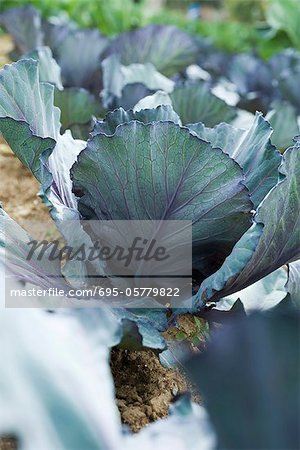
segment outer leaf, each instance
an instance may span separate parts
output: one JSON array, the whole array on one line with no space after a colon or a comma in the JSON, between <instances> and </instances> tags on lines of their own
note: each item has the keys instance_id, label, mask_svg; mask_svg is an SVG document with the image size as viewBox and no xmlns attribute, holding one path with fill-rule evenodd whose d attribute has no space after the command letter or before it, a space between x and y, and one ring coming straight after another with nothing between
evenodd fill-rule
<instances>
[{"instance_id":1,"label":"outer leaf","mask_svg":"<svg viewBox=\"0 0 300 450\"><path fill-rule=\"evenodd\" d=\"M76 201L71 189L69 174L69 170L79 153L86 144L81 141L74 141L70 133L63 136L59 134L60 123L59 118L60 110L53 105L53 95L54 87L47 83L39 83L38 62L31 60L22 60L5 68L1 71L0 97L1 101L0 110L0 129L5 139L24 165L28 167L42 185L41 196L58 210L70 208L76 211ZM67 153L65 147L69 147Z\"/></svg>"},{"instance_id":2,"label":"outer leaf","mask_svg":"<svg viewBox=\"0 0 300 450\"><path fill-rule=\"evenodd\" d=\"M229 327L223 326L204 352L193 357L187 364L188 369L205 400L206 406L218 437L218 448L227 449L298 449L300 444L299 435L299 366L297 362L299 353L299 315L290 313L282 314L256 314ZM229 414L227 408L231 405Z\"/></svg>"},{"instance_id":3,"label":"outer leaf","mask_svg":"<svg viewBox=\"0 0 300 450\"><path fill-rule=\"evenodd\" d=\"M100 63L99 59L104 50L107 46L108 40L101 35L97 30L85 30L75 29L70 31L54 50L54 56L61 68L63 83L66 87L82 87L98 93L100 89L100 73L99 69Z\"/></svg>"},{"instance_id":4,"label":"outer leaf","mask_svg":"<svg viewBox=\"0 0 300 450\"><path fill-rule=\"evenodd\" d=\"M281 92L282 97L293 105L296 109L298 116L300 113L300 102L299 98L298 91L300 72L300 61L296 66L291 69L287 69L282 72L278 80L279 88Z\"/></svg>"},{"instance_id":5,"label":"outer leaf","mask_svg":"<svg viewBox=\"0 0 300 450\"><path fill-rule=\"evenodd\" d=\"M72 191L72 185L70 177L70 169L76 160L78 155L85 146L86 145L84 141L74 140L70 131L68 129L59 139L54 149L47 162L47 166L52 178L51 189L48 195L48 199L55 208L61 218L65 217L71 219L77 217L77 201ZM73 209L73 215L71 212Z\"/></svg>"},{"instance_id":6,"label":"outer leaf","mask_svg":"<svg viewBox=\"0 0 300 450\"><path fill-rule=\"evenodd\" d=\"M95 342L95 337L100 345L105 344L110 347L118 345L127 349L136 349L151 348L159 351L165 348L166 344L160 332L166 330L167 324L166 312L161 309L140 309L110 308L84 308L68 310L67 315L75 316L78 321L84 326L87 335ZM110 334L105 336L107 330L111 330ZM161 306L157 303L156 307Z\"/></svg>"},{"instance_id":7,"label":"outer leaf","mask_svg":"<svg viewBox=\"0 0 300 450\"><path fill-rule=\"evenodd\" d=\"M293 138L300 133L298 124L296 110L290 103L286 102L279 102L280 101L273 103L272 110L267 114L266 118L270 123L275 132L272 135L272 142L280 151L284 152L293 142Z\"/></svg>"},{"instance_id":8,"label":"outer leaf","mask_svg":"<svg viewBox=\"0 0 300 450\"><path fill-rule=\"evenodd\" d=\"M122 108L120 108L107 114L103 121L97 121L91 134L94 136L101 133L108 135L113 135L115 132L118 125L130 122L130 121L135 120L147 124L160 121L171 121L178 124L181 122L177 114L173 111L172 107L165 105L161 105L154 109L147 109L133 112L132 110L126 111Z\"/></svg>"},{"instance_id":9,"label":"outer leaf","mask_svg":"<svg viewBox=\"0 0 300 450\"><path fill-rule=\"evenodd\" d=\"M176 87L170 95L173 107L180 117L183 124L202 122L209 127L213 126L221 122L230 122L235 117L236 113L234 108L226 104L224 101L212 94L208 86L204 83L198 82L200 83L187 84Z\"/></svg>"},{"instance_id":10,"label":"outer leaf","mask_svg":"<svg viewBox=\"0 0 300 450\"><path fill-rule=\"evenodd\" d=\"M34 256L29 260L27 260L28 250L28 242L32 241L32 237L7 215L4 210L0 206L0 262L5 260L8 271L14 274L14 278L22 281L31 283L46 289L56 286L60 289L66 290L67 286L61 274L60 261L52 261L45 256L42 267L40 261ZM2 289L3 296L5 291ZM51 252L45 252L46 255Z\"/></svg>"},{"instance_id":11,"label":"outer leaf","mask_svg":"<svg viewBox=\"0 0 300 450\"><path fill-rule=\"evenodd\" d=\"M275 306L286 297L286 292L285 286L288 276L286 268L280 268L253 284L243 290L221 300L217 305L218 310L227 310L239 299L244 306L246 311L250 312L254 310L265 310L273 308Z\"/></svg>"},{"instance_id":12,"label":"outer leaf","mask_svg":"<svg viewBox=\"0 0 300 450\"><path fill-rule=\"evenodd\" d=\"M61 78L61 71L59 66L53 58L52 53L49 47L40 47L28 53L24 57L25 60L30 58L35 60L39 62L39 80L42 81L48 82L55 85L59 89L63 89Z\"/></svg>"},{"instance_id":13,"label":"outer leaf","mask_svg":"<svg viewBox=\"0 0 300 450\"><path fill-rule=\"evenodd\" d=\"M68 21L64 18L55 17L51 18L48 19L42 18L42 28L44 39L43 38L44 45L49 46L55 55L56 50L67 36L74 30L79 29L75 23Z\"/></svg>"},{"instance_id":14,"label":"outer leaf","mask_svg":"<svg viewBox=\"0 0 300 450\"><path fill-rule=\"evenodd\" d=\"M124 77L125 84L139 83L143 83L151 90L162 90L168 93L172 92L175 82L166 77L156 70L152 63L139 64L137 63L126 66L122 66L121 71Z\"/></svg>"},{"instance_id":15,"label":"outer leaf","mask_svg":"<svg viewBox=\"0 0 300 450\"><path fill-rule=\"evenodd\" d=\"M18 52L22 54L34 49L43 44L43 34L41 30L41 18L38 11L30 5L27 5L17 8L8 9L0 15L0 25L4 27L12 36Z\"/></svg>"},{"instance_id":16,"label":"outer leaf","mask_svg":"<svg viewBox=\"0 0 300 450\"><path fill-rule=\"evenodd\" d=\"M131 84L128 84L123 88L121 98L115 97L113 101L108 109L112 110L121 107L126 110L133 109L136 104L141 100L150 95L153 95L154 91L149 89L142 83L135 83Z\"/></svg>"},{"instance_id":17,"label":"outer leaf","mask_svg":"<svg viewBox=\"0 0 300 450\"><path fill-rule=\"evenodd\" d=\"M56 90L54 100L55 104L61 111L61 121L63 130L74 128L74 125L84 125L89 124L93 116L97 117L103 115L103 110L98 100L86 90L82 88L67 88L62 91ZM77 126L76 130L78 130Z\"/></svg>"},{"instance_id":18,"label":"outer leaf","mask_svg":"<svg viewBox=\"0 0 300 450\"><path fill-rule=\"evenodd\" d=\"M0 402L0 434L8 433L18 436L24 449L36 448L64 450L71 449L95 449L122 448L121 428L117 409L114 401L113 386L108 361L108 347L105 341L109 340L115 330L107 327L109 321L104 322L100 333L92 340L79 323L73 318L54 315L38 310L16 311L2 311L0 319L1 328L0 351L6 363L1 365Z\"/></svg>"},{"instance_id":19,"label":"outer leaf","mask_svg":"<svg viewBox=\"0 0 300 450\"><path fill-rule=\"evenodd\" d=\"M234 83L237 91L242 98L240 103L240 107L254 113L257 110L265 112L268 110L268 106L275 93L273 83L269 81L272 80L272 74L269 64L252 54L238 54L233 59L229 67L228 72L229 79Z\"/></svg>"},{"instance_id":20,"label":"outer leaf","mask_svg":"<svg viewBox=\"0 0 300 450\"><path fill-rule=\"evenodd\" d=\"M32 172L41 184L40 195L45 203L50 207L52 216L57 222L58 227L67 240L69 245L81 243L90 243L90 240L81 229L80 223L74 222L80 218L77 208L77 201L72 191L72 186L70 178L70 169L78 155L85 145L84 141L74 140L70 132L66 132L62 137L59 133L59 110L53 104L53 93L54 87L47 83L39 83L38 62L31 60L22 60L4 68L1 73L2 83L0 85L0 128L9 145L19 158ZM85 266L78 261L72 261L64 266L64 272L66 276L71 276L75 271L75 278L81 285L85 280ZM61 223L62 220L74 220L71 230L66 226L66 222ZM102 273L102 266L98 264L96 268L98 273Z\"/></svg>"},{"instance_id":21,"label":"outer leaf","mask_svg":"<svg viewBox=\"0 0 300 450\"><path fill-rule=\"evenodd\" d=\"M168 93L172 91L175 83L157 71L152 63L138 64L133 64L126 66L122 65L116 55L111 55L102 62L103 82L103 90L101 94L104 104L106 107L113 103L115 98L120 99L118 103L122 105L122 100L123 90L126 86L139 83L144 85L148 90L153 91L162 90Z\"/></svg>"},{"instance_id":22,"label":"outer leaf","mask_svg":"<svg viewBox=\"0 0 300 450\"><path fill-rule=\"evenodd\" d=\"M242 167L245 174L246 184L250 192L251 198L256 208L269 191L278 182L278 169L282 159L279 153L269 140L272 133L272 129L269 124L260 113L257 113L254 122L248 131L237 129L223 122L212 129L206 128L201 124L192 124L187 126L196 133L199 137L208 141L215 147L219 147L233 158Z\"/></svg>"},{"instance_id":23,"label":"outer leaf","mask_svg":"<svg viewBox=\"0 0 300 450\"><path fill-rule=\"evenodd\" d=\"M286 289L290 296L290 299L296 307L298 310L300 306L300 260L296 260L298 261L293 262L288 265L288 281L286 287Z\"/></svg>"},{"instance_id":24,"label":"outer leaf","mask_svg":"<svg viewBox=\"0 0 300 450\"><path fill-rule=\"evenodd\" d=\"M110 54L119 54L122 64L127 65L134 63L152 63L156 68L160 72L167 76L170 76L186 67L196 61L197 56L199 49L197 41L194 38L173 26L149 25L143 28L124 33L117 37L110 46L107 53Z\"/></svg>"},{"instance_id":25,"label":"outer leaf","mask_svg":"<svg viewBox=\"0 0 300 450\"><path fill-rule=\"evenodd\" d=\"M156 108L161 105L165 105L172 106L172 102L170 97L169 96L169 95L162 91L157 91L155 94L147 96L141 99L134 107L134 111L139 111L143 109L151 109Z\"/></svg>"},{"instance_id":26,"label":"outer leaf","mask_svg":"<svg viewBox=\"0 0 300 450\"><path fill-rule=\"evenodd\" d=\"M123 434L114 399L113 386L108 361L109 347L118 342L120 328L109 311L105 310L90 311L82 310L62 315L45 313L41 311L32 310L25 313L21 311L2 311L0 320L1 326L1 336L0 349L5 361L0 377L0 434L6 433L18 436L24 449L36 448L65 450L74 449L93 449L97 450L121 448L132 450L140 448L151 449L154 441L159 448L167 448L175 442L183 449L190 449L195 440L205 450L210 450L216 441L204 409L198 405L192 405L189 398L183 397L172 405L169 418L151 425L139 435ZM194 439L192 444L191 435L192 429Z\"/></svg>"},{"instance_id":27,"label":"outer leaf","mask_svg":"<svg viewBox=\"0 0 300 450\"><path fill-rule=\"evenodd\" d=\"M202 283L196 299L196 304L199 306L211 299L216 300L233 293L239 291L257 281L288 262L292 262L300 257L299 243L300 238L300 142L298 139L293 148L288 149L285 153L282 165L280 169L281 179L268 195L259 207L255 217L256 225L247 231L240 241L236 244L231 254L225 261L222 267L213 275ZM250 247L241 260L240 255L246 246ZM261 234L258 242L253 240L254 233L257 237Z\"/></svg>"},{"instance_id":28,"label":"outer leaf","mask_svg":"<svg viewBox=\"0 0 300 450\"><path fill-rule=\"evenodd\" d=\"M54 87L48 84L39 82L38 62L31 60L22 60L14 64L4 67L0 74L0 128L3 136L22 162L29 168L41 183L47 176L47 172L41 163L52 151L58 138L60 125L59 120L59 110L53 106L53 95Z\"/></svg>"},{"instance_id":29,"label":"outer leaf","mask_svg":"<svg viewBox=\"0 0 300 450\"><path fill-rule=\"evenodd\" d=\"M161 306L158 304L153 308L139 309L138 307L133 309L117 308L112 309L113 314L122 322L123 328L123 337L120 346L126 349L130 348L131 349L141 350L145 347L154 349L160 351L164 350L166 347L166 343L160 332L166 330L168 324L167 323L166 311L162 309L157 309Z\"/></svg>"},{"instance_id":30,"label":"outer leaf","mask_svg":"<svg viewBox=\"0 0 300 450\"><path fill-rule=\"evenodd\" d=\"M286 100L293 104L297 109L297 113L299 113L300 105L297 88L300 68L300 56L298 51L288 49L276 55L268 62L266 62L255 56L250 54L240 54L235 56L229 66L227 75L231 81L235 84L237 91L241 97L240 107L254 113L257 110L266 113L270 110L272 103L276 100Z\"/></svg>"},{"instance_id":31,"label":"outer leaf","mask_svg":"<svg viewBox=\"0 0 300 450\"><path fill-rule=\"evenodd\" d=\"M210 272L230 251L234 243L250 225L250 211L252 207L247 190L244 186L242 173L238 165L219 149L212 149L209 144L191 135L188 131L173 123L162 122L146 125L139 122L130 122L117 127L114 136L99 134L88 141L87 148L82 152L72 170L72 176L75 189L83 194L79 201L79 208L84 216L101 219L193 220L193 232L194 248L197 253L198 264L205 273Z\"/></svg>"}]
</instances>

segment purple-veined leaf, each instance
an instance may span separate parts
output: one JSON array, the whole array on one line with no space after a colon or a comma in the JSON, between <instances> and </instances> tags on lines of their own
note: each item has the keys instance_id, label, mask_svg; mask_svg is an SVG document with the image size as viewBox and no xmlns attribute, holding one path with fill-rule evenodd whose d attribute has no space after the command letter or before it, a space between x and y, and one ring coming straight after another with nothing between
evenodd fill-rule
<instances>
[{"instance_id":1,"label":"purple-veined leaf","mask_svg":"<svg viewBox=\"0 0 300 450\"><path fill-rule=\"evenodd\" d=\"M252 204L247 190L243 183L244 178L240 167L227 155L219 149L213 149L211 145L190 134L188 130L170 122L158 122L147 125L134 121L117 127L114 135L95 134L88 142L87 147L80 155L77 162L72 169L72 176L74 187L80 196L79 209L84 217L102 220L191 220L193 224L193 245L199 270L207 274L221 263L239 237L247 230L251 223Z\"/></svg>"},{"instance_id":2,"label":"purple-veined leaf","mask_svg":"<svg viewBox=\"0 0 300 450\"><path fill-rule=\"evenodd\" d=\"M183 124L202 122L209 127L213 126L221 122L230 122L237 115L234 107L227 105L227 103L213 94L207 84L200 82L197 83L184 83L186 84L176 86L170 96L174 110L179 116Z\"/></svg>"},{"instance_id":3,"label":"purple-veined leaf","mask_svg":"<svg viewBox=\"0 0 300 450\"><path fill-rule=\"evenodd\" d=\"M200 307L209 300L217 300L233 293L237 292L254 283L285 264L299 259L300 254L300 142L298 138L293 146L285 152L280 170L280 179L278 183L269 193L260 205L254 218L255 223L242 237L219 270L203 282L195 299L195 304Z\"/></svg>"},{"instance_id":4,"label":"purple-veined leaf","mask_svg":"<svg viewBox=\"0 0 300 450\"><path fill-rule=\"evenodd\" d=\"M195 38L180 30L173 26L151 25L136 30L123 33L116 38L109 47L107 53L108 55L115 54L119 55L122 64L127 65L135 63L152 63L158 71L167 76L170 76L191 64L196 60L199 50L199 45Z\"/></svg>"},{"instance_id":5,"label":"purple-veined leaf","mask_svg":"<svg viewBox=\"0 0 300 450\"><path fill-rule=\"evenodd\" d=\"M255 207L259 205L271 188L277 183L279 174L278 169L282 159L280 154L270 142L270 138L272 134L272 129L268 123L261 114L257 113L253 123L247 131L235 128L228 124L222 123L211 129L206 127L202 124L190 124L186 126L201 138L211 143L213 147L221 148L224 152L230 155L243 169L245 176L245 183L248 188Z\"/></svg>"},{"instance_id":6,"label":"purple-veined leaf","mask_svg":"<svg viewBox=\"0 0 300 450\"><path fill-rule=\"evenodd\" d=\"M20 61L4 68L1 72L0 97L0 130L14 152L26 167L30 169L41 185L40 195L44 202L51 210L51 216L57 223L58 227L70 245L77 245L84 242L89 243L90 239L83 231L80 224L76 198L72 191L72 185L70 177L70 169L80 152L85 146L85 142L78 140L74 140L70 132L60 135L59 109L54 106L54 86L39 81L38 62L30 59ZM74 271L79 284L83 284L86 272L85 266L78 261L72 260L63 269L66 276L72 276ZM97 273L103 273L103 266L99 261L96 265ZM66 227L65 220L74 221L72 227Z\"/></svg>"},{"instance_id":7,"label":"purple-veined leaf","mask_svg":"<svg viewBox=\"0 0 300 450\"><path fill-rule=\"evenodd\" d=\"M97 94L100 92L100 56L108 45L108 39L101 35L98 30L94 29L89 30L71 29L53 50L54 56L61 68L63 84L67 87L83 87Z\"/></svg>"},{"instance_id":8,"label":"purple-veined leaf","mask_svg":"<svg viewBox=\"0 0 300 450\"><path fill-rule=\"evenodd\" d=\"M171 121L175 123L180 124L180 120L178 116L174 111L171 106L165 105L161 105L157 107L152 109L145 109L137 111L131 111L133 110L126 111L122 108L120 108L108 113L102 121L96 121L93 130L91 134L93 136L100 134L113 135L115 132L118 125L130 122L130 121L135 120L147 124L162 121Z\"/></svg>"},{"instance_id":9,"label":"purple-veined leaf","mask_svg":"<svg viewBox=\"0 0 300 450\"><path fill-rule=\"evenodd\" d=\"M11 35L13 39L18 53L22 54L35 49L39 46L43 45L43 33L41 27L41 17L38 11L30 5L26 5L21 7L9 9L0 14L0 25L4 27Z\"/></svg>"}]
</instances>

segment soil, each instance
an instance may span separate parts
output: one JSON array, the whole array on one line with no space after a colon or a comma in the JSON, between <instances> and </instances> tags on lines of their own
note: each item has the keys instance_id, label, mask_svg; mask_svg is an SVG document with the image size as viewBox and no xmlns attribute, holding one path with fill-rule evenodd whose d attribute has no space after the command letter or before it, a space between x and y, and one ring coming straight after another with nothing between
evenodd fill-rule
<instances>
[{"instance_id":1,"label":"soil","mask_svg":"<svg viewBox=\"0 0 300 450\"><path fill-rule=\"evenodd\" d=\"M8 146L4 142L0 137L0 200L4 209L9 215L21 225L28 220L46 221L51 221L48 210L37 195L39 188L38 183L31 174L14 155Z\"/></svg>"},{"instance_id":2,"label":"soil","mask_svg":"<svg viewBox=\"0 0 300 450\"><path fill-rule=\"evenodd\" d=\"M167 415L170 403L177 394L191 389L187 381L178 370L166 369L161 365L158 356L150 350L140 351L129 351L118 349L113 349L111 359L111 367L115 383L117 404L121 415L122 421L129 426L132 431L136 432L144 426L157 419ZM30 173L14 155L4 140L0 136L0 199L4 209L13 219L26 228L26 220L51 223L48 210L37 195L39 190L39 185ZM11 42L7 36L0 36L0 66L9 61L5 54L11 50ZM0 450L14 450L18 447L16 439L9 437L1 437L0 442ZM184 325L184 331L186 335L190 335L188 322L192 326L190 317ZM167 339L173 337L175 330L170 331L170 335L165 335Z\"/></svg>"},{"instance_id":3,"label":"soil","mask_svg":"<svg viewBox=\"0 0 300 450\"><path fill-rule=\"evenodd\" d=\"M17 448L17 441L15 438L9 437L2 437L0 440L0 450L16 450Z\"/></svg>"},{"instance_id":4,"label":"soil","mask_svg":"<svg viewBox=\"0 0 300 450\"><path fill-rule=\"evenodd\" d=\"M158 356L152 350L138 351L128 351L115 348L112 350L111 359L111 367L115 384L117 403L121 416L122 422L128 425L132 431L137 432L143 427L154 421L167 415L170 403L175 396L189 389L188 383L179 371L164 368L160 363Z\"/></svg>"}]
</instances>

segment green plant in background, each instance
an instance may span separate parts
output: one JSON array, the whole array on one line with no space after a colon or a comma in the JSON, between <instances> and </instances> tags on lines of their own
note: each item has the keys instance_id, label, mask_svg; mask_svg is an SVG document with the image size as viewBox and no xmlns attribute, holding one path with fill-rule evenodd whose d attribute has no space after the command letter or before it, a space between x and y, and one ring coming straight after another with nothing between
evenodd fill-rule
<instances>
[{"instance_id":1,"label":"green plant in background","mask_svg":"<svg viewBox=\"0 0 300 450\"><path fill-rule=\"evenodd\" d=\"M141 0L137 2L133 0L100 0L96 1L82 0L1 0L0 11L10 8L30 4L39 9L44 17L55 16L68 17L83 27L96 27L104 34L113 35L152 23L175 25L183 30L200 36L209 38L218 49L233 53L248 51L254 48L261 57L268 58L285 48L293 46L300 47L300 32L298 26L300 15L300 2L296 0L224 0L224 5L229 17L225 20L212 20L208 21L198 20L188 20L182 10L174 10L163 8L157 13L152 14L149 0Z\"/></svg>"},{"instance_id":2,"label":"green plant in background","mask_svg":"<svg viewBox=\"0 0 300 450\"><path fill-rule=\"evenodd\" d=\"M266 0L225 0L224 3L224 9L228 12L230 19L236 20L241 22L252 23L256 23L259 21L264 21L265 19L266 4Z\"/></svg>"},{"instance_id":3,"label":"green plant in background","mask_svg":"<svg viewBox=\"0 0 300 450\"><path fill-rule=\"evenodd\" d=\"M281 32L273 33L268 24L263 27L261 21L258 27L253 24L235 20L213 20L209 21L193 20L188 20L180 11L171 11L163 9L158 13L146 19L148 23L156 23L174 25L190 33L203 37L209 38L214 46L219 49L231 53L237 53L250 51L254 48L260 56L266 59L283 50L284 49L292 46L291 42L286 33Z\"/></svg>"},{"instance_id":4,"label":"green plant in background","mask_svg":"<svg viewBox=\"0 0 300 450\"><path fill-rule=\"evenodd\" d=\"M27 5L30 4L40 10L44 17L55 16L67 16L83 27L95 27L100 29L103 34L112 35L135 28L143 24L145 0L140 0L136 2L132 0L110 0L109 2L105 0L92 1L86 0L1 0L0 11L3 11L9 8Z\"/></svg>"},{"instance_id":5,"label":"green plant in background","mask_svg":"<svg viewBox=\"0 0 300 450\"><path fill-rule=\"evenodd\" d=\"M113 35L141 26L143 23L144 7L145 1L134 2L133 0L110 0L109 2L105 0L87 2L86 0L72 1L69 0L67 11L71 18L75 20L80 17L80 25L87 27L98 27L102 33L109 35Z\"/></svg>"},{"instance_id":6,"label":"green plant in background","mask_svg":"<svg viewBox=\"0 0 300 450\"><path fill-rule=\"evenodd\" d=\"M300 29L299 25L300 21L300 4L299 0L268 0L267 17L267 21L274 31L284 31L290 39L292 43L295 47L300 48Z\"/></svg>"}]
</instances>

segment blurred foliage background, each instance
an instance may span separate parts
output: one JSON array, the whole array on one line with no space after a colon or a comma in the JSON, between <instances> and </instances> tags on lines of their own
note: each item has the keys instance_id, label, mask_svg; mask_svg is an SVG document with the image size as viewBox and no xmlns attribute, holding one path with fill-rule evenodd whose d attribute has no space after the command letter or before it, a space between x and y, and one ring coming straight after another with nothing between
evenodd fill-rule
<instances>
[{"instance_id":1,"label":"blurred foliage background","mask_svg":"<svg viewBox=\"0 0 300 450\"><path fill-rule=\"evenodd\" d=\"M84 27L97 27L103 34L112 35L151 23L173 24L187 31L210 39L217 48L230 52L240 52L252 50L264 58L268 58L282 49L289 47L300 48L300 0L205 0L199 1L179 0L37 0L0 0L0 11L13 7L30 4L39 9L45 17L53 16L68 17Z\"/></svg>"}]
</instances>

